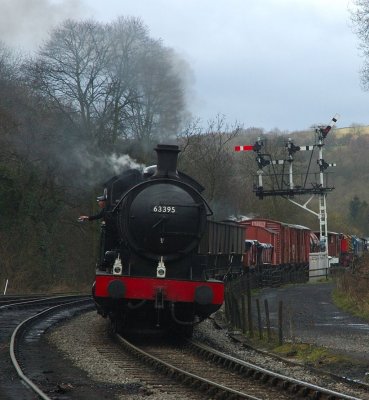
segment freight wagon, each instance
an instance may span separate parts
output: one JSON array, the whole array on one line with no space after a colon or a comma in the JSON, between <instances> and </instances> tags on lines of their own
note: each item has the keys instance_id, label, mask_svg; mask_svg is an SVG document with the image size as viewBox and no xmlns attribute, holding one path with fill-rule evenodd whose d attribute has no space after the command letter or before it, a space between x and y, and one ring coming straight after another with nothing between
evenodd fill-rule
<instances>
[{"instance_id":1,"label":"freight wagon","mask_svg":"<svg viewBox=\"0 0 369 400\"><path fill-rule=\"evenodd\" d=\"M317 249L319 241L315 234L309 228L299 225L290 224L261 218L256 218L243 221L240 224L245 227L245 241L256 240L262 243L269 243L273 249L270 262L271 266L294 267L307 266L309 263L309 254Z\"/></svg>"}]
</instances>

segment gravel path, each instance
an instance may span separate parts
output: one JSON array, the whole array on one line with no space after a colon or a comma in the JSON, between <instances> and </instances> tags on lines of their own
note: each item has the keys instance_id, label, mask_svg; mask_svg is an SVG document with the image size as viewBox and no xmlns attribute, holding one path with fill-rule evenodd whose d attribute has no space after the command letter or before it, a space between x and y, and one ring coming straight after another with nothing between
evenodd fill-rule
<instances>
[{"instance_id":1,"label":"gravel path","mask_svg":"<svg viewBox=\"0 0 369 400\"><path fill-rule=\"evenodd\" d=\"M296 285L280 288L264 288L253 298L259 298L260 304L264 305L264 299L268 300L272 326L277 327L279 302L283 300L284 337L288 340L299 341L329 348L336 352L348 355L356 359L369 363L369 322L344 312L335 306L332 301L332 291L334 287L334 283ZM254 303L254 313L256 316L256 308Z\"/></svg>"}]
</instances>

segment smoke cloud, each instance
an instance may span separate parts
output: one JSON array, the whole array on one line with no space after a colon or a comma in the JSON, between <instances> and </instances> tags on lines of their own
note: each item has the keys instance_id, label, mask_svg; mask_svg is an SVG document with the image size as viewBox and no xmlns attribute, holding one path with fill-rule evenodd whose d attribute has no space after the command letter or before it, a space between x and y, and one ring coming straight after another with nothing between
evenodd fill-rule
<instances>
[{"instance_id":1,"label":"smoke cloud","mask_svg":"<svg viewBox=\"0 0 369 400\"><path fill-rule=\"evenodd\" d=\"M143 170L146 166L138 163L134 160L128 155L123 155L119 156L115 154L112 154L108 159L108 164L109 162L111 169L115 172L113 173L118 174L127 169L134 169Z\"/></svg>"},{"instance_id":2,"label":"smoke cloud","mask_svg":"<svg viewBox=\"0 0 369 400\"><path fill-rule=\"evenodd\" d=\"M0 40L10 47L19 49L21 51L33 52L38 48L47 37L51 29L67 18L76 19L82 17L82 0L1 0L0 5ZM83 5L84 11L86 7Z\"/></svg>"},{"instance_id":3,"label":"smoke cloud","mask_svg":"<svg viewBox=\"0 0 369 400\"><path fill-rule=\"evenodd\" d=\"M119 175L129 169L136 169L143 171L146 165L139 163L127 154L119 154L113 153L109 155L98 154L90 152L84 145L75 145L71 152L68 152L67 158L64 152L57 155L60 167L64 170L65 174L70 177L75 185L87 188L88 190L92 187L102 184L111 178L115 175Z\"/></svg>"}]
</instances>

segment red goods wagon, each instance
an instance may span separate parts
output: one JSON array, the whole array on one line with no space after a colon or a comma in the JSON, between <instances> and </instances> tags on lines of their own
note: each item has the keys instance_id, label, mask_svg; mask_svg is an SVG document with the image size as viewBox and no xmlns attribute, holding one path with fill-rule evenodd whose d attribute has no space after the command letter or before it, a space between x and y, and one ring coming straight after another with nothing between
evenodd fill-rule
<instances>
[{"instance_id":1,"label":"red goods wagon","mask_svg":"<svg viewBox=\"0 0 369 400\"><path fill-rule=\"evenodd\" d=\"M329 232L328 237L328 255L337 258L339 258L341 250L341 236L339 233L333 232Z\"/></svg>"},{"instance_id":2,"label":"red goods wagon","mask_svg":"<svg viewBox=\"0 0 369 400\"><path fill-rule=\"evenodd\" d=\"M256 267L260 265L272 265L273 250L273 246L269 243L261 243L257 240L245 240L245 252L243 256L243 265L246 267Z\"/></svg>"},{"instance_id":3,"label":"red goods wagon","mask_svg":"<svg viewBox=\"0 0 369 400\"><path fill-rule=\"evenodd\" d=\"M252 220L242 221L241 225L246 226L245 233L245 241L257 241L263 243L270 243L274 250L271 257L271 264L277 265L280 258L280 250L279 237L278 233L274 230L265 227L264 221L257 220L253 220L252 219L253 223L248 223Z\"/></svg>"},{"instance_id":4,"label":"red goods wagon","mask_svg":"<svg viewBox=\"0 0 369 400\"><path fill-rule=\"evenodd\" d=\"M253 267L257 266L258 259L257 254L257 244L260 243L256 240L245 240L245 252L243 256L243 265L246 267Z\"/></svg>"},{"instance_id":5,"label":"red goods wagon","mask_svg":"<svg viewBox=\"0 0 369 400\"><path fill-rule=\"evenodd\" d=\"M320 252L320 243L319 239L314 232L310 232L310 252L313 253Z\"/></svg>"},{"instance_id":6,"label":"red goods wagon","mask_svg":"<svg viewBox=\"0 0 369 400\"><path fill-rule=\"evenodd\" d=\"M308 264L310 251L311 230L305 226L288 224L288 231L290 238L290 247L289 245L290 252L287 256L286 263L299 264Z\"/></svg>"},{"instance_id":7,"label":"red goods wagon","mask_svg":"<svg viewBox=\"0 0 369 400\"><path fill-rule=\"evenodd\" d=\"M241 224L245 226L245 240L257 240L266 243L270 243L274 248L272 260L272 265L308 264L309 258L311 239L311 231L309 228L299 225L294 225L266 219L261 219L257 218L244 221Z\"/></svg>"},{"instance_id":8,"label":"red goods wagon","mask_svg":"<svg viewBox=\"0 0 369 400\"><path fill-rule=\"evenodd\" d=\"M259 255L260 263L263 265L269 265L272 263L273 251L273 246L269 243L258 243L258 248L260 256Z\"/></svg>"},{"instance_id":9,"label":"red goods wagon","mask_svg":"<svg viewBox=\"0 0 369 400\"><path fill-rule=\"evenodd\" d=\"M334 232L329 231L328 234L327 241L328 255L335 258L339 258L341 253L341 248L342 234L341 234ZM320 232L315 232L315 233L319 239L320 237Z\"/></svg>"},{"instance_id":10,"label":"red goods wagon","mask_svg":"<svg viewBox=\"0 0 369 400\"><path fill-rule=\"evenodd\" d=\"M353 249L349 248L351 247L351 236L343 234L341 236L341 254L345 254L350 252Z\"/></svg>"}]
</instances>

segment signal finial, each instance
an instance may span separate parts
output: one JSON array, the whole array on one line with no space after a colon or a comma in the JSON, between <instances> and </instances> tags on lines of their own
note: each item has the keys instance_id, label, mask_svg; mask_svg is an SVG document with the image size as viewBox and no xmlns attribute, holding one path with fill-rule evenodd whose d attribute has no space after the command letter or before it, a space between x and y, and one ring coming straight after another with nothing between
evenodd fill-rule
<instances>
[{"instance_id":1,"label":"signal finial","mask_svg":"<svg viewBox=\"0 0 369 400\"><path fill-rule=\"evenodd\" d=\"M319 130L323 138L327 138L326 137L329 132L335 125L337 121L340 116L339 114L335 114L335 115L330 122L325 128L320 128Z\"/></svg>"}]
</instances>

